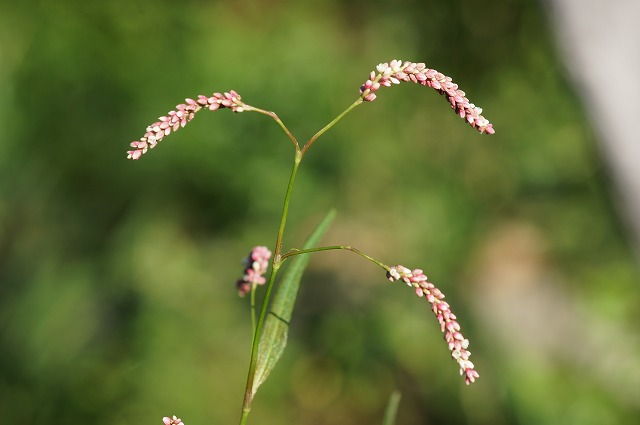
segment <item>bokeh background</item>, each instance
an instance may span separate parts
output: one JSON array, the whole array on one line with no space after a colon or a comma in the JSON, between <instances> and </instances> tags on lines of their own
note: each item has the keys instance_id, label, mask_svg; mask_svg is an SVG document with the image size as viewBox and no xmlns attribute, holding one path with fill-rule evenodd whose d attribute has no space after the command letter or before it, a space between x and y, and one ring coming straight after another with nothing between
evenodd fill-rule
<instances>
[{"instance_id":1,"label":"bokeh background","mask_svg":"<svg viewBox=\"0 0 640 425\"><path fill-rule=\"evenodd\" d=\"M427 306L401 284L389 284L380 270L350 253L315 254L304 279L285 356L256 398L249 422L264 424L335 424L380 423L387 399L394 388L403 392L397 424L636 424L640 415L640 280L631 232L603 146L550 27L549 10L536 1L486 1L483 5L436 1L182 1L112 0L100 2L44 0L0 3L0 422L4 424L161 424L161 416L177 414L189 425L237 423L250 351L249 301L237 297L234 284L241 272L241 260L253 245L273 245L294 150L275 123L260 114L203 113L136 163L125 159L129 142L143 135L145 127L186 97L236 89L247 103L277 112L298 138L304 141L356 99L360 85L377 63L397 58L425 63L454 78L495 125L496 136L479 135L451 112L445 101L432 90L408 84L382 90L377 101L357 108L316 143L304 161L294 190L285 247L297 247L332 206L339 212L325 243L350 244L387 263L421 268L446 293L460 320L482 378L466 388Z\"/></svg>"}]
</instances>

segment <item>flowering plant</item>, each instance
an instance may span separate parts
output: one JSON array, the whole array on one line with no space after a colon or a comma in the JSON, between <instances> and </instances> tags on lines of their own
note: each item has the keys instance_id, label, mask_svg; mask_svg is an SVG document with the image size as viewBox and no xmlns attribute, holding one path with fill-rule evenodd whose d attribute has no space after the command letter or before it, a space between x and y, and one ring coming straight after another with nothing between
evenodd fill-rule
<instances>
[{"instance_id":1,"label":"flowering plant","mask_svg":"<svg viewBox=\"0 0 640 425\"><path fill-rule=\"evenodd\" d=\"M234 112L257 112L268 116L275 120L289 138L295 150L294 160L291 174L284 198L284 204L273 253L267 247L259 246L253 248L244 262L245 269L242 277L236 284L240 297L250 294L253 335L248 376L239 424L246 424L252 401L259 387L267 378L282 354L286 345L288 329L300 281L309 259L307 254L330 250L340 250L351 251L385 270L387 278L392 282L401 280L415 289L416 295L423 298L428 302L440 325L452 357L456 361L467 385L473 382L480 376L469 358L471 353L467 349L470 342L462 335L456 316L452 313L443 293L431 283L421 269L412 270L401 265L389 266L350 246L316 246L336 215L333 211L320 223L301 248L291 249L284 251L282 246L289 208L289 203L297 172L303 158L315 141L354 108L362 103L375 101L379 89L403 82L411 82L432 88L445 97L454 111L480 133L494 134L493 126L482 115L482 109L474 105L450 78L420 63L394 60L389 63L380 63L360 88L360 94L356 101L302 145L297 140L275 113L246 104L237 92L214 93L210 96L199 95L196 99L188 98L181 104L147 128L144 136L130 144L131 148L127 153L129 159L138 160L167 136L184 126L194 118L195 114L205 109L213 111L226 108ZM272 295L276 277L281 266L288 258L293 262L280 281L278 290ZM266 289L259 313L256 318L255 294L258 287L264 285ZM393 411L397 406L398 398L392 396L384 423L393 423ZM175 416L162 418L165 425L182 425L182 420ZM271 271L268 279L264 276L271 261Z\"/></svg>"}]
</instances>

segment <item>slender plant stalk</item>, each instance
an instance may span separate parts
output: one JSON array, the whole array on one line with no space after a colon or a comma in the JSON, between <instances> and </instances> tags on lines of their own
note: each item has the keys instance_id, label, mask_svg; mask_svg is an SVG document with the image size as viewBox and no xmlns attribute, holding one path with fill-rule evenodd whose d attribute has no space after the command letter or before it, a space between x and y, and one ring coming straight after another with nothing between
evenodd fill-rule
<instances>
[{"instance_id":1,"label":"slender plant stalk","mask_svg":"<svg viewBox=\"0 0 640 425\"><path fill-rule=\"evenodd\" d=\"M253 337L250 362L247 381L243 403L240 425L245 425L249 413L253 394L253 386L255 375L260 338L270 299L276 274L282 264L281 257L281 251L282 243L286 221L288 216L289 204L293 186L299 165L302 158L300 151L297 150L295 156L294 163L285 196L282 215L275 246L274 255L270 277L266 287L262 305Z\"/></svg>"},{"instance_id":2,"label":"slender plant stalk","mask_svg":"<svg viewBox=\"0 0 640 425\"><path fill-rule=\"evenodd\" d=\"M245 104L244 111L253 111L269 116L275 120L287 135L294 145L296 152L300 150L299 145L296 139L293 135L285 125L280 119L275 112L265 110Z\"/></svg>"},{"instance_id":3,"label":"slender plant stalk","mask_svg":"<svg viewBox=\"0 0 640 425\"><path fill-rule=\"evenodd\" d=\"M389 272L389 266L382 263L371 257L359 250L350 246L326 246L324 247L318 247L309 249L299 250L292 250L282 255L283 262L286 258L301 254L306 254L316 252L326 251L331 250L345 250L350 251L366 259L379 266Z\"/></svg>"},{"instance_id":4,"label":"slender plant stalk","mask_svg":"<svg viewBox=\"0 0 640 425\"><path fill-rule=\"evenodd\" d=\"M363 102L362 98L359 98L333 120L320 130L310 139L307 142L302 149L302 156L306 152L315 141L323 134L331 128L341 119L354 108L359 105Z\"/></svg>"},{"instance_id":5,"label":"slender plant stalk","mask_svg":"<svg viewBox=\"0 0 640 425\"><path fill-rule=\"evenodd\" d=\"M257 286L257 284L252 284L250 296L251 298L251 309L252 331L252 335L255 334L256 326L256 312L255 301L255 297Z\"/></svg>"}]
</instances>

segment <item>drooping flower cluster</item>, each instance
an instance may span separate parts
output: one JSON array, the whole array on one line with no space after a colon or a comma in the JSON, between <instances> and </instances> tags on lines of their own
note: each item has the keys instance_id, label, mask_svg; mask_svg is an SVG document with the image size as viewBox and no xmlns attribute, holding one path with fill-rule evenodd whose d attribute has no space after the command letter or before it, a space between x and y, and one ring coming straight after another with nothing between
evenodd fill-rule
<instances>
[{"instance_id":1,"label":"drooping flower cluster","mask_svg":"<svg viewBox=\"0 0 640 425\"><path fill-rule=\"evenodd\" d=\"M399 60L394 60L389 63L381 63L376 68L377 72L371 71L369 78L360 88L361 98L365 101L372 101L376 99L376 91L382 86L389 86L403 82L412 82L433 88L441 94L446 96L451 106L458 115L466 120L470 125L481 133L494 134L495 130L488 120L481 115L482 109L469 102L465 96L465 92L459 89L457 84L453 83L451 78L433 69L428 69L424 63L403 62Z\"/></svg>"},{"instance_id":2,"label":"drooping flower cluster","mask_svg":"<svg viewBox=\"0 0 640 425\"><path fill-rule=\"evenodd\" d=\"M213 111L222 108L228 108L235 112L243 112L245 106L237 92L231 90L230 92L220 93L215 93L209 97L200 94L196 100L189 98L185 99L185 103L177 105L175 109L171 111L165 116L158 117L158 121L147 127L146 132L140 140L134 141L129 145L135 149L127 151L127 158L135 160L139 159L148 149L153 148L166 136L184 126L193 119L196 113L205 108Z\"/></svg>"},{"instance_id":3,"label":"drooping flower cluster","mask_svg":"<svg viewBox=\"0 0 640 425\"><path fill-rule=\"evenodd\" d=\"M451 312L449 304L444 299L445 297L443 293L431 283L427 281L427 277L422 270L418 269L411 270L401 265L398 265L390 268L387 274L388 279L393 282L399 280L404 281L407 285L415 288L416 294L420 297L424 297L431 304L432 310L436 316L447 343L453 359L456 360L460 367L460 372L465 378L467 385L475 381L479 376L478 372L474 369L474 365L469 359L471 353L467 350L469 342L460 332L460 326L455 315Z\"/></svg>"},{"instance_id":4,"label":"drooping flower cluster","mask_svg":"<svg viewBox=\"0 0 640 425\"><path fill-rule=\"evenodd\" d=\"M242 279L238 280L236 284L239 295L243 297L250 292L252 287L255 285L262 285L266 283L266 279L263 275L266 271L268 267L270 258L272 254L268 248L264 246L255 246L243 261L243 265L245 266L245 271Z\"/></svg>"},{"instance_id":5,"label":"drooping flower cluster","mask_svg":"<svg viewBox=\"0 0 640 425\"><path fill-rule=\"evenodd\" d=\"M174 415L172 418L168 417L163 417L163 421L164 425L184 425L184 424L180 418L178 418Z\"/></svg>"}]
</instances>

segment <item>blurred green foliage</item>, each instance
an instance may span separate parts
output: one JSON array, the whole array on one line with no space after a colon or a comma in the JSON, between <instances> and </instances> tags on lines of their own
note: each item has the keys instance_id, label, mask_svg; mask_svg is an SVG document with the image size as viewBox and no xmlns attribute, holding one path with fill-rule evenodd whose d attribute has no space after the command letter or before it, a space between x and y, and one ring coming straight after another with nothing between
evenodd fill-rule
<instances>
[{"instance_id":1,"label":"blurred green foliage","mask_svg":"<svg viewBox=\"0 0 640 425\"><path fill-rule=\"evenodd\" d=\"M187 96L236 89L248 104L276 111L299 139L306 139L351 103L374 64L396 58L425 63L452 77L495 125L496 136L480 136L462 122L433 91L407 84L382 91L377 101L359 107L316 143L303 164L293 196L286 246L296 247L331 206L340 211L326 243L353 245L387 263L423 268L450 298L469 339L481 380L467 389L459 376L429 310L407 291L388 284L380 271L346 252L314 255L303 284L287 352L254 403L250 423L344 424L381 422L389 394L397 387L402 393L397 424L632 424L640 413L640 402L632 394L640 380L638 329L639 276L593 134L559 62L537 2L488 0L481 7L442 1L187 1L113 0L102 2L32 0L0 3L0 408L3 424L159 424L162 416L177 414L189 425L234 423L239 416L250 346L250 319L247 300L238 299L233 285L242 269L239 262L253 245L273 243L293 152L289 142L272 120L258 114L205 113L136 163L124 160L128 143L142 135L145 127ZM553 301L568 300L550 315L541 311L531 322L554 324L537 334L499 333L505 321L482 320L494 308L486 294L509 293L509 288L483 287L482 271L522 265L533 276L550 276ZM524 241L524 259L510 243L494 265L488 252L506 233L505 240ZM536 342L575 322L577 329L546 345ZM532 305L527 298L511 303L523 309ZM527 328L513 316L515 330Z\"/></svg>"}]
</instances>

